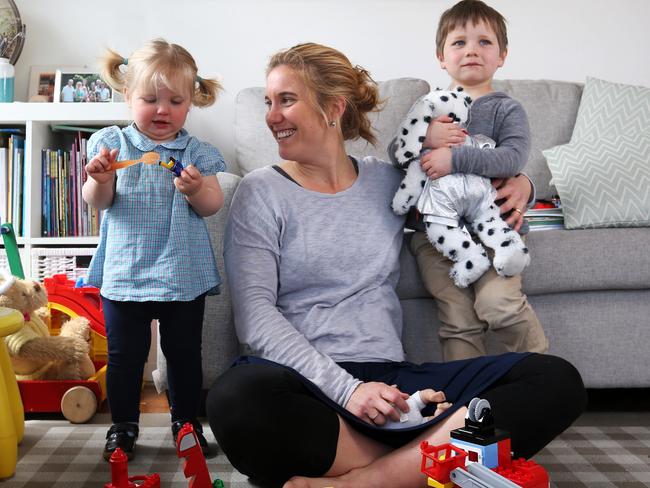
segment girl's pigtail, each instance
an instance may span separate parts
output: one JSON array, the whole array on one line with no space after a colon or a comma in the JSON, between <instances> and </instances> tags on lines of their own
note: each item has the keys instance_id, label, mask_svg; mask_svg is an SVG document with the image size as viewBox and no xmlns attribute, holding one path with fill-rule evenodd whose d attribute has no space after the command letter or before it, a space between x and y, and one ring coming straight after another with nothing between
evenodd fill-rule
<instances>
[{"instance_id":1,"label":"girl's pigtail","mask_svg":"<svg viewBox=\"0 0 650 488\"><path fill-rule=\"evenodd\" d=\"M107 83L115 90L122 93L125 86L125 75L119 68L124 64L125 58L111 49L107 49L106 53L102 60L102 79Z\"/></svg>"},{"instance_id":2,"label":"girl's pigtail","mask_svg":"<svg viewBox=\"0 0 650 488\"><path fill-rule=\"evenodd\" d=\"M214 104L219 93L223 88L220 82L216 79L205 79L197 76L196 80L197 84L192 101L193 105L200 107L206 107Z\"/></svg>"}]
</instances>

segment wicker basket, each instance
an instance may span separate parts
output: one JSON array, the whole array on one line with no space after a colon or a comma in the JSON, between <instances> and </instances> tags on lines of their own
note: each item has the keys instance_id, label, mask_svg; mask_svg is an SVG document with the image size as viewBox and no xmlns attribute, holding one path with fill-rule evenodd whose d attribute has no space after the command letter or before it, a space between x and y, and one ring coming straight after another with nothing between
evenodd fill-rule
<instances>
[{"instance_id":1,"label":"wicker basket","mask_svg":"<svg viewBox=\"0 0 650 488\"><path fill-rule=\"evenodd\" d=\"M33 248L31 251L31 278L40 281L55 274L60 274L65 273L70 280L76 280L81 277L86 277L88 265L92 256L95 252L95 248Z\"/></svg>"}]
</instances>

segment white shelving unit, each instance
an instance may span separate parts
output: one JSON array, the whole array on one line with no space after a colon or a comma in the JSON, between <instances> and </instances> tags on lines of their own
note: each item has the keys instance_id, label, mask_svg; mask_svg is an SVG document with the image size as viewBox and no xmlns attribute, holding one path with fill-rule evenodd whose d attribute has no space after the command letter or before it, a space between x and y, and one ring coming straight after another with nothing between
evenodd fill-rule
<instances>
[{"instance_id":1,"label":"white shelving unit","mask_svg":"<svg viewBox=\"0 0 650 488\"><path fill-rule=\"evenodd\" d=\"M91 247L97 245L99 237L41 237L41 217L42 213L41 196L41 149L46 148L56 149L56 139L51 129L51 124L64 124L68 125L102 127L110 125L125 125L129 123L129 111L125 103L0 103L0 127L22 127L25 131L25 163L24 176L27 182L25 199L27 220L23 225L24 235L17 239L26 276L31 276L30 256L32 248L53 247Z\"/></svg>"}]
</instances>

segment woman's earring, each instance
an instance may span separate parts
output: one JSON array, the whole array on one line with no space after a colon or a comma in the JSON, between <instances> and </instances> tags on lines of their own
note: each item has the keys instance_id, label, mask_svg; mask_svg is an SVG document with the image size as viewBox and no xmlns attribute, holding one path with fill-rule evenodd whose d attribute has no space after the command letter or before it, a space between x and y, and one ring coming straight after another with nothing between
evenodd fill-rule
<instances>
[{"instance_id":1,"label":"woman's earring","mask_svg":"<svg viewBox=\"0 0 650 488\"><path fill-rule=\"evenodd\" d=\"M329 126L334 128L337 125L335 121L330 121L329 124Z\"/></svg>"}]
</instances>

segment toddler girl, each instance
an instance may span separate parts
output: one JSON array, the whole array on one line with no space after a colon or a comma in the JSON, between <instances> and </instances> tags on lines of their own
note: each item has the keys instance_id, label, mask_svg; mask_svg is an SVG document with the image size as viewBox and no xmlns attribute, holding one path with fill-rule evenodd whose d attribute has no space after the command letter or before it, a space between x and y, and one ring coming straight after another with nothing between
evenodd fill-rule
<instances>
[{"instance_id":1,"label":"toddler girl","mask_svg":"<svg viewBox=\"0 0 650 488\"><path fill-rule=\"evenodd\" d=\"M221 86L217 81L199 78L193 57L181 46L158 39L149 42L127 59L109 50L104 58L103 77L115 90L122 91L131 110L134 123L123 129L113 126L102 129L90 138L88 148L87 180L83 187L83 198L91 205L106 211L101 226L100 243L90 265L88 283L101 288L108 343L107 394L113 424L108 431L104 454L106 460L118 446L132 459L138 431L140 391L151 339L151 320L158 318L161 347L167 361L173 439L185 421L192 422L205 453L208 446L197 419L202 384L201 343L205 295L218 293L220 279L203 217L216 213L223 206L223 195L215 173L225 170L224 158L216 148L189 135L183 128L190 106L211 106ZM140 159L147 152L156 152L163 164L176 159L184 168L178 175L157 164L135 164L115 170L116 161Z\"/></svg>"}]
</instances>

